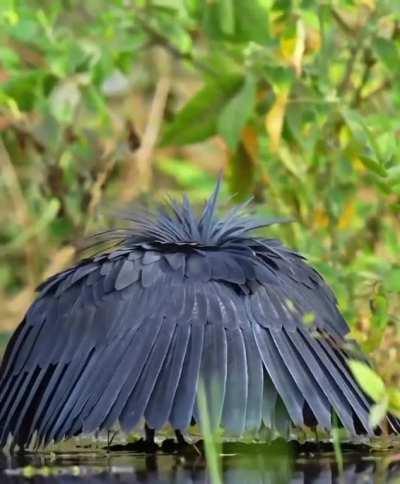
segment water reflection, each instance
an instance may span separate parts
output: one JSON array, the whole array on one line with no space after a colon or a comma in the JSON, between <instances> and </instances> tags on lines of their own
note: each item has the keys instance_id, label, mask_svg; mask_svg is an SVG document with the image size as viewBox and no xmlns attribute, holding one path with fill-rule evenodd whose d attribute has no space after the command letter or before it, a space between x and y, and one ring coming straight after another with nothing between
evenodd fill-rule
<instances>
[{"instance_id":1,"label":"water reflection","mask_svg":"<svg viewBox=\"0 0 400 484\"><path fill-rule=\"evenodd\" d=\"M173 483L180 484L205 483L210 482L203 458L188 459L180 456L166 455L150 456L127 454L83 453L70 454L41 455L9 457L2 456L0 460L1 470L0 483L9 484L81 484L130 484L139 483L168 484ZM224 456L222 460L223 468L223 483L235 484L315 484L348 483L363 484L381 482L400 483L400 467L397 463L388 464L389 458L375 458L353 454L345 456L344 472L340 480L335 462L332 455L299 457L293 460L288 454L269 455L259 454L243 456Z\"/></svg>"}]
</instances>

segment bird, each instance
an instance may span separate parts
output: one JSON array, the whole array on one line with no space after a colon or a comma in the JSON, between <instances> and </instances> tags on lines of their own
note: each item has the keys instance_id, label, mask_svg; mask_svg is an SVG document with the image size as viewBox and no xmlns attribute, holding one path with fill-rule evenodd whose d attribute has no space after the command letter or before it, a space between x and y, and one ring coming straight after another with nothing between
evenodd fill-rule
<instances>
[{"instance_id":1,"label":"bird","mask_svg":"<svg viewBox=\"0 0 400 484\"><path fill-rule=\"evenodd\" d=\"M293 429L318 428L328 432L336 425L344 427L351 436L362 434L371 436L385 428L398 433L400 423L390 414L378 428L372 428L369 417L374 402L364 393L350 370L346 345L349 327L339 309L336 297L323 278L302 256L276 239L258 235L282 219L273 218L263 219L248 215L248 201L219 216L220 178L202 210L197 212L185 194L181 201L171 198L153 208L131 210L124 215L129 227L108 229L91 237L92 253L71 267L49 278L38 287L38 294L8 343L0 369L0 446L41 448L74 436L118 429L127 433L140 426L145 427L145 440L151 447L157 431L169 424L183 442L184 434L195 422L201 425L206 415L212 430L221 428L226 434L239 439L245 435L260 435L263 430L284 436Z\"/></svg>"}]
</instances>

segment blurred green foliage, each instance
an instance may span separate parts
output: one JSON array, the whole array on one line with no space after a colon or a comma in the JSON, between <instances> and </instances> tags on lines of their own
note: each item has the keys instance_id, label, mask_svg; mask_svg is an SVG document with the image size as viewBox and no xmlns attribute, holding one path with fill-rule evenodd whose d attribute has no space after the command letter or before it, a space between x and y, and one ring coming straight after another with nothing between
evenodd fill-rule
<instances>
[{"instance_id":1,"label":"blurred green foliage","mask_svg":"<svg viewBox=\"0 0 400 484\"><path fill-rule=\"evenodd\" d=\"M185 189L198 202L209 192L220 169L225 170L229 190L239 200L253 195L260 211L292 217L298 222L271 230L308 256L334 287L342 307L356 334L369 350L377 348L383 334L390 334L381 363L383 372L392 373L399 341L397 334L400 284L399 240L400 177L400 5L390 0L335 0L320 2L309 0L87 0L4 0L0 1L0 211L2 222L0 229L0 298L4 299L0 324L14 326L25 308L35 284L47 273L61 268L72 255L68 250L88 231L101 224L98 207L126 203L149 192L155 197Z\"/></svg>"}]
</instances>

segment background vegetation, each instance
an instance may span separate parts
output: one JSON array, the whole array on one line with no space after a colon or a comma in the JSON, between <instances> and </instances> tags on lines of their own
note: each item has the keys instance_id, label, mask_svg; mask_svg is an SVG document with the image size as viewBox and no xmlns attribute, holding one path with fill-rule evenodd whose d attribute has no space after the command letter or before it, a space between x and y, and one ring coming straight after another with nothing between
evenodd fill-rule
<instances>
[{"instance_id":1,"label":"background vegetation","mask_svg":"<svg viewBox=\"0 0 400 484\"><path fill-rule=\"evenodd\" d=\"M222 168L226 175L225 195L236 193L236 201L253 195L260 212L293 217L297 222L271 231L308 256L333 286L354 334L374 357L385 380L396 385L399 379L400 201L400 4L391 0L85 0L1 0L0 9L0 327L5 332L15 327L32 299L36 283L73 261L82 236L104 225L108 210L142 197L152 199L186 190L197 203L206 198Z\"/></svg>"}]
</instances>

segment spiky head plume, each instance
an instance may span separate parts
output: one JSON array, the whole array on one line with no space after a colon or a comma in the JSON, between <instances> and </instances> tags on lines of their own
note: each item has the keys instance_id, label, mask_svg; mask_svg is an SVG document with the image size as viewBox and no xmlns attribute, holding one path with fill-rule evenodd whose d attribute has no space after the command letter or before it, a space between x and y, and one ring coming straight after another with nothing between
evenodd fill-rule
<instances>
[{"instance_id":1,"label":"spiky head plume","mask_svg":"<svg viewBox=\"0 0 400 484\"><path fill-rule=\"evenodd\" d=\"M164 204L160 205L154 210L143 209L123 213L123 218L132 224L131 228L123 229L113 229L96 235L91 239L94 244L105 242L114 242L126 247L144 244L174 248L188 249L196 247L206 249L206 248L227 247L238 242L247 240L251 237L250 233L257 229L285 221L277 218L263 219L248 216L244 213L251 200L235 207L222 218L217 215L218 202L221 186L221 177L220 177L211 196L206 202L202 211L198 216L186 195L181 203L173 199L168 199Z\"/></svg>"}]
</instances>

